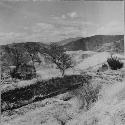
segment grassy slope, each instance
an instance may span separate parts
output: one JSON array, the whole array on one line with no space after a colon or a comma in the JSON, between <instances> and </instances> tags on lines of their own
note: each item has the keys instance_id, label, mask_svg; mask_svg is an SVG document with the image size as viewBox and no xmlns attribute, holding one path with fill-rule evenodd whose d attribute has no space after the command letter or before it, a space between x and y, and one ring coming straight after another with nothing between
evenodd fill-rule
<instances>
[{"instance_id":1,"label":"grassy slope","mask_svg":"<svg viewBox=\"0 0 125 125\"><path fill-rule=\"evenodd\" d=\"M105 72L103 72L97 75L94 70L93 71L92 69L87 72L93 76L93 77L92 81L93 85L97 86L101 84L102 88L100 92L100 97L98 101L93 105L91 109L86 112L83 110L79 110L80 105L81 106L79 102L81 98L79 98L79 94L76 94L76 96L73 96L72 93L69 95L64 95L66 94L61 95L61 97L53 98L44 100L44 101L34 103L21 108L16 110L13 112L7 113L2 115L3 125L14 125L43 125L63 125L63 123L66 123L66 125L123 125L125 124L124 119L125 121L125 94L124 89L125 91L125 86L123 77L125 77L125 69L120 70L116 71L111 71L109 70ZM63 98L63 96L69 96L72 98L68 101L64 101L60 98Z\"/></svg>"},{"instance_id":2,"label":"grassy slope","mask_svg":"<svg viewBox=\"0 0 125 125\"><path fill-rule=\"evenodd\" d=\"M112 85L108 86L104 89L102 98L98 100L94 106L88 112L84 113L84 112L78 115L77 118L76 118L68 123L66 124L69 125L124 125L125 123L125 92L125 80L122 82L118 82Z\"/></svg>"},{"instance_id":3,"label":"grassy slope","mask_svg":"<svg viewBox=\"0 0 125 125\"><path fill-rule=\"evenodd\" d=\"M95 53L91 51L78 51L74 53L72 52L66 52L71 55L74 61L76 61L76 66L72 69L67 70L66 73L67 74L76 74L77 70L79 75L79 70L82 69L82 70L99 64L100 63L104 62L109 55L109 53L102 52L100 53ZM19 81L15 82L17 83L13 82L10 84L6 83L8 84L2 84L2 89L1 87L2 92L3 92L17 88L28 86L28 85L36 83L37 80L44 80L51 79L53 77L61 77L61 74L59 70L55 68L50 68L43 66L39 66L35 69L37 70L38 77L37 79L27 80ZM82 58L82 55L87 55L91 57L85 58L87 59ZM91 62L94 60L94 61L92 64Z\"/></svg>"}]
</instances>

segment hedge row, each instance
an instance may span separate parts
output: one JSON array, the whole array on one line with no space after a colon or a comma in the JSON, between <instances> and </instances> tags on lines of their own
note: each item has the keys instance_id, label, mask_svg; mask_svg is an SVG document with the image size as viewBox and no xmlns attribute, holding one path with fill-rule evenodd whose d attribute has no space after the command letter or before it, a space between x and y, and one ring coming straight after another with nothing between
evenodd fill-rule
<instances>
[{"instance_id":1,"label":"hedge row","mask_svg":"<svg viewBox=\"0 0 125 125\"><path fill-rule=\"evenodd\" d=\"M24 88L17 88L13 90L11 90L1 94L1 101L2 111L13 108L13 106L22 105L27 101L29 101L33 99L33 98L41 95L43 97L51 93L62 90L67 88L68 89L72 88L73 86L78 84L82 84L85 85L83 84L89 85L88 78L89 80L89 77L85 77L80 75L72 75L70 76L64 76L63 78L57 77L58 78L53 78L47 81L38 81L37 83L33 84L29 85L31 86L27 86Z\"/></svg>"}]
</instances>

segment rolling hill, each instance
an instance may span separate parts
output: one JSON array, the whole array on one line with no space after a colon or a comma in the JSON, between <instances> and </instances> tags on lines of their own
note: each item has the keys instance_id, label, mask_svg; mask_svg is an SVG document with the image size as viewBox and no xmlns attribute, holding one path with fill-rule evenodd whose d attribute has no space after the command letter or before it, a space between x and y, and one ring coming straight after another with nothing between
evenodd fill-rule
<instances>
[{"instance_id":1,"label":"rolling hill","mask_svg":"<svg viewBox=\"0 0 125 125\"><path fill-rule=\"evenodd\" d=\"M62 46L68 51L80 51L78 50L87 51L103 52L105 51L110 52L123 53L124 51L124 35L96 35L94 36L83 38L82 37L70 38L56 43L61 46ZM28 49L27 46L30 46L30 48L34 48L41 53L43 52L45 47L49 47L50 46L41 42L23 42L21 43L14 43L6 45L2 45L0 46L0 50L2 50L2 53L6 53L5 52L9 53L9 49L8 48L14 49L16 47L18 51L22 52L24 57L27 53L26 50ZM6 61L10 63L10 65L12 65L13 59L11 58L7 58L7 56L6 54L4 60L7 59ZM27 57L26 55L26 59L28 59ZM42 57L42 56L43 55L39 56Z\"/></svg>"},{"instance_id":2,"label":"rolling hill","mask_svg":"<svg viewBox=\"0 0 125 125\"><path fill-rule=\"evenodd\" d=\"M57 44L66 48L66 50L71 51L83 50L84 51L103 51L107 50L108 47L108 51L109 50L113 48L110 46L118 47L123 53L124 49L124 35L94 35L96 36L84 37L86 38L81 37L71 38L67 39L57 42ZM24 43L22 42L23 43L19 43L7 44L9 45L8 46L13 47L15 45L20 47L26 45L24 44L29 44L33 46L46 47L49 45L47 44L45 44L41 42L28 42ZM2 48L6 47L7 45L1 45L0 48Z\"/></svg>"},{"instance_id":3,"label":"rolling hill","mask_svg":"<svg viewBox=\"0 0 125 125\"><path fill-rule=\"evenodd\" d=\"M105 48L102 46L106 46L104 45L107 44L110 46L113 46L111 45L115 46L116 44L117 43L119 47L119 48L123 53L124 49L124 35L97 35L93 36L84 38L80 37L67 39L59 42L58 44L63 46L67 49L65 50L72 51L82 50L85 51L96 51L100 49L101 48ZM119 41L119 45L118 43L117 41ZM106 50L104 49L104 50L102 49L104 51Z\"/></svg>"}]
</instances>

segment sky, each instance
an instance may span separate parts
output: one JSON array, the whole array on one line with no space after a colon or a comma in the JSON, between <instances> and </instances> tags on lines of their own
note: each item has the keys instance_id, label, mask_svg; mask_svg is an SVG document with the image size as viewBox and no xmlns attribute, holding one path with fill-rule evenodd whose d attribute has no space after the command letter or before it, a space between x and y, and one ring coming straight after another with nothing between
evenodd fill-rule
<instances>
[{"instance_id":1,"label":"sky","mask_svg":"<svg viewBox=\"0 0 125 125\"><path fill-rule=\"evenodd\" d=\"M0 44L5 44L15 42L19 42L32 41L36 42L38 41L46 43L52 42L56 42L64 39L78 37L86 37L94 35L111 35L124 34L124 2L122 1L96 1L72 0L19 0L1 0L0 3Z\"/></svg>"}]
</instances>

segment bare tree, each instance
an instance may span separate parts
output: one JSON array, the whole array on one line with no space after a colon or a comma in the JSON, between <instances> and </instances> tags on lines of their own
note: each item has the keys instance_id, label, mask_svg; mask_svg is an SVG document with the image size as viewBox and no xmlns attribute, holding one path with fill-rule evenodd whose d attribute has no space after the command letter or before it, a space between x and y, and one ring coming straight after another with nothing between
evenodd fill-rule
<instances>
[{"instance_id":1,"label":"bare tree","mask_svg":"<svg viewBox=\"0 0 125 125\"><path fill-rule=\"evenodd\" d=\"M70 56L71 55L66 54L66 53L65 49L61 46L60 46L55 43L53 43L53 45L52 43L48 49L44 49L46 50L44 52L49 56L51 61L55 64L56 64L57 68L61 71L62 75L63 76L64 76L66 69L73 67L72 66L72 60Z\"/></svg>"}]
</instances>

